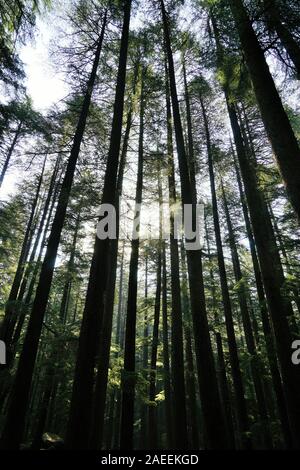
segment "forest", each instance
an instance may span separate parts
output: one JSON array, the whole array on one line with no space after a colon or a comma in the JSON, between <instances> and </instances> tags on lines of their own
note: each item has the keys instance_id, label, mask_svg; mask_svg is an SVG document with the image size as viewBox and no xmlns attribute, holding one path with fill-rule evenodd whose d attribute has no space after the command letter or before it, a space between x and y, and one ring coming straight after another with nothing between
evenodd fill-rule
<instances>
[{"instance_id":1,"label":"forest","mask_svg":"<svg viewBox=\"0 0 300 470\"><path fill-rule=\"evenodd\" d=\"M296 0L7 0L0 2L0 432L0 450L135 450L142 449L181 450L273 450L300 449L300 1ZM42 108L30 92L34 88L22 57L24 48L31 53L38 45L43 32L51 37L44 52L54 77L60 77L59 98ZM178 233L176 217L190 207L191 228L201 230L201 243L191 248L185 226ZM46 77L38 85L46 99L51 93ZM114 208L114 228L109 227L108 207Z\"/></svg>"}]
</instances>

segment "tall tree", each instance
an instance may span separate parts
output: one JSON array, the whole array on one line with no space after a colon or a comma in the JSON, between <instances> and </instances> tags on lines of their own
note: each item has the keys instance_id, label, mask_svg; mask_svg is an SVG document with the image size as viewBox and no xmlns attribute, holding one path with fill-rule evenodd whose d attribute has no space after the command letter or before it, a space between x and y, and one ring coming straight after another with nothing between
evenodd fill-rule
<instances>
[{"instance_id":1,"label":"tall tree","mask_svg":"<svg viewBox=\"0 0 300 470\"><path fill-rule=\"evenodd\" d=\"M205 306L205 299L203 283L201 251L199 250L195 251L187 250L190 289L197 360L197 368L204 420L205 430L207 437L207 443L209 448L222 448L226 447L226 435L224 431L224 425L220 416L222 416L221 409L211 345ZM165 45L168 64L168 68L170 84L170 91L173 110L173 117L180 174L183 204L191 204L195 212L196 201L192 198L193 191L191 185L185 148L176 85L173 55L171 45L168 17L163 0L160 1L163 25Z\"/></svg>"}]
</instances>

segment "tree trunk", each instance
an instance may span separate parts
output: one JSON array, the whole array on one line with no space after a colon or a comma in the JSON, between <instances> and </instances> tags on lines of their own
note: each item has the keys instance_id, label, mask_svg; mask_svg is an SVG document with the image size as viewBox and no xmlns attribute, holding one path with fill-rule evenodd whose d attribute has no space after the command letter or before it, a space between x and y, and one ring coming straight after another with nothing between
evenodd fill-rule
<instances>
[{"instance_id":1,"label":"tree trunk","mask_svg":"<svg viewBox=\"0 0 300 470\"><path fill-rule=\"evenodd\" d=\"M149 336L148 313L147 311L148 307L148 255L146 251L145 264L145 294L144 292L145 299L145 303L144 310L145 308L144 321L144 326L143 337L144 345L143 343L142 363L144 378L147 382L148 378L148 371L149 353L148 340ZM139 448L144 450L145 445L148 441L148 406L142 401L140 413L141 414L140 441Z\"/></svg>"},{"instance_id":2,"label":"tree trunk","mask_svg":"<svg viewBox=\"0 0 300 470\"><path fill-rule=\"evenodd\" d=\"M236 240L230 216L226 194L222 183L222 193L227 226L234 273L236 283L239 283L238 292L238 298L245 336L247 348L250 358L250 366L256 397L259 415L261 420L262 427L263 445L267 448L273 448L272 439L269 426L269 420L262 382L260 374L261 368L256 348L247 301L247 294L245 284L245 280L242 273L236 242Z\"/></svg>"},{"instance_id":3,"label":"tree trunk","mask_svg":"<svg viewBox=\"0 0 300 470\"><path fill-rule=\"evenodd\" d=\"M136 232L131 244L131 254L129 272L128 292L126 322L124 357L124 367L122 381L122 396L121 415L120 438L120 449L133 449L134 419L134 409L136 372L135 367L136 322L137 310L137 281L139 253L140 206L142 201L143 177L144 141L144 116L145 100L144 91L145 69L142 65L141 79L140 120L138 160L134 221L133 226Z\"/></svg>"},{"instance_id":4,"label":"tree trunk","mask_svg":"<svg viewBox=\"0 0 300 470\"><path fill-rule=\"evenodd\" d=\"M162 254L162 312L163 334L163 353L164 375L165 406L165 420L167 440L167 445L169 449L173 448L173 412L172 401L171 382L170 365L169 342L169 329L168 312L167 289L167 281L166 258L166 249L165 244L163 241Z\"/></svg>"},{"instance_id":5,"label":"tree trunk","mask_svg":"<svg viewBox=\"0 0 300 470\"><path fill-rule=\"evenodd\" d=\"M226 368L221 335L220 333L216 333L216 339L218 359L218 370L219 380L220 394L222 402L224 412L225 416L225 422L226 422L229 445L230 449L235 449L236 445L235 444L234 428L232 414L232 408L231 404L229 386L226 373Z\"/></svg>"},{"instance_id":6,"label":"tree trunk","mask_svg":"<svg viewBox=\"0 0 300 470\"><path fill-rule=\"evenodd\" d=\"M5 160L0 176L0 188L1 188L4 178L10 162L10 160L16 145L21 133L22 125L23 123L20 121L15 132L13 140L10 146L7 154Z\"/></svg>"},{"instance_id":7,"label":"tree trunk","mask_svg":"<svg viewBox=\"0 0 300 470\"><path fill-rule=\"evenodd\" d=\"M159 209L159 238L157 250L157 269L156 288L154 310L154 318L152 338L152 343L150 367L149 382L149 399L150 403L149 408L149 423L148 421L149 429L149 443L150 449L154 449L158 448L158 432L157 409L157 404L155 403L156 391L156 385L157 377L156 368L159 337L159 327L161 304L161 294L162 272L162 197L161 172L159 167L158 174L158 187Z\"/></svg>"},{"instance_id":8,"label":"tree trunk","mask_svg":"<svg viewBox=\"0 0 300 470\"><path fill-rule=\"evenodd\" d=\"M300 407L297 391L300 387L300 371L293 366L290 355L292 340L287 319L289 307L282 294L282 289L284 282L280 260L272 227L265 201L259 190L256 175L251 161L245 147L235 108L229 97L229 90L225 84L224 90L228 111L244 185L255 241L264 288L273 327L280 366L290 425L293 438L293 445L297 448L300 442ZM218 65L223 64L223 51L220 42L216 23L213 21L214 30L217 48Z\"/></svg>"},{"instance_id":9,"label":"tree trunk","mask_svg":"<svg viewBox=\"0 0 300 470\"><path fill-rule=\"evenodd\" d=\"M15 329L13 333L12 341L12 345L13 357L15 356L16 348L17 344L19 340L25 319L28 312L36 281L42 257L43 252L46 242L47 235L51 220L52 215L57 198L59 187L59 180L55 188L45 227L38 256L34 267L29 285L23 304L22 309L17 322Z\"/></svg>"},{"instance_id":10,"label":"tree trunk","mask_svg":"<svg viewBox=\"0 0 300 470\"><path fill-rule=\"evenodd\" d=\"M176 448L183 448L188 446L186 406L185 380L184 373L184 359L183 336L182 313L180 289L180 277L179 256L178 243L174 231L174 208L177 199L176 192L173 146L172 133L172 122L169 83L167 77L167 64L166 66L166 88L167 130L167 153L169 201L170 213L170 250L171 272L171 293L172 303L171 326L171 371L173 392L174 422L174 439L173 446Z\"/></svg>"},{"instance_id":11,"label":"tree trunk","mask_svg":"<svg viewBox=\"0 0 300 470\"><path fill-rule=\"evenodd\" d=\"M106 394L107 388L109 360L112 330L113 313L117 267L118 251L118 244L119 232L116 240L111 240L109 257L110 261L107 294L106 294L102 328L100 339L99 361L95 387L93 417L90 444L91 449L101 449L103 437L103 432ZM120 161L117 185L116 197L121 197L122 193L124 169L126 161L130 133L132 122L132 105L128 113L126 127ZM115 203L117 220L119 220L119 206L118 201ZM134 92L136 86L137 70L134 80Z\"/></svg>"},{"instance_id":12,"label":"tree trunk","mask_svg":"<svg viewBox=\"0 0 300 470\"><path fill-rule=\"evenodd\" d=\"M209 172L212 200L213 216L216 242L218 263L222 296L222 301L224 309L225 319L232 376L235 394L236 408L238 423L239 438L241 442L242 448L251 448L251 443L248 435L249 429L249 425L245 395L240 366L232 313L231 301L230 299L223 251L216 193L215 183L215 179L213 163L213 149L211 143L210 132L206 109L201 95L199 95L203 118L206 138Z\"/></svg>"}]
</instances>

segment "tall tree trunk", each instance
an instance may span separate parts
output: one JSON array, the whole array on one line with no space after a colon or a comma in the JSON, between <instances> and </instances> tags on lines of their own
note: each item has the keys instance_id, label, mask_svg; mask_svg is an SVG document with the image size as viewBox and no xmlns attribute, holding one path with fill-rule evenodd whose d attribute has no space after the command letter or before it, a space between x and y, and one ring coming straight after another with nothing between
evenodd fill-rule
<instances>
[{"instance_id":1,"label":"tall tree trunk","mask_svg":"<svg viewBox=\"0 0 300 470\"><path fill-rule=\"evenodd\" d=\"M288 448L291 447L292 440L287 411L280 373L278 368L277 357L274 342L272 329L270 324L263 283L256 251L255 242L249 217L247 204L246 202L239 171L235 159L234 152L233 154L234 164L239 190L241 200L247 235L250 247L253 266L256 284L257 294L259 302L262 321L262 325L266 344L267 355L271 373L274 390L276 397L277 406L285 443Z\"/></svg>"},{"instance_id":2,"label":"tall tree trunk","mask_svg":"<svg viewBox=\"0 0 300 470\"><path fill-rule=\"evenodd\" d=\"M248 352L250 356L250 363L251 373L254 385L259 415L261 420L263 440L263 445L268 448L272 448L272 439L269 426L269 420L262 382L260 374L261 367L257 353L251 322L247 301L247 295L246 288L244 284L245 280L242 273L236 242L235 234L233 228L229 211L227 199L223 184L222 185L222 193L227 226L234 273L236 283L239 283L238 294L238 298Z\"/></svg>"},{"instance_id":3,"label":"tall tree trunk","mask_svg":"<svg viewBox=\"0 0 300 470\"><path fill-rule=\"evenodd\" d=\"M159 336L159 326L161 305L162 263L162 196L161 175L161 171L159 167L158 174L158 188L159 210L159 240L157 250L157 269L156 288L154 310L154 318L152 338L151 359L150 363L149 386L149 399L150 403L149 408L149 421L148 423L149 427L149 443L150 449L154 449L158 448L158 430L157 407L155 401L156 393L157 371L156 373L157 365L157 359Z\"/></svg>"},{"instance_id":4,"label":"tall tree trunk","mask_svg":"<svg viewBox=\"0 0 300 470\"><path fill-rule=\"evenodd\" d=\"M7 334L7 338L6 340L8 344L11 342L15 326L18 319L20 308L22 309L22 300L25 293L28 281L29 275L32 269L33 264L43 231L44 224L48 213L50 203L54 188L55 180L57 175L58 167L58 159L57 163L53 172L50 183L47 196L42 213L35 236L34 242L29 257L27 266L25 270L23 278L18 292L17 299L17 305L14 311ZM22 316L22 310L21 311Z\"/></svg>"},{"instance_id":5,"label":"tall tree trunk","mask_svg":"<svg viewBox=\"0 0 300 470\"><path fill-rule=\"evenodd\" d=\"M78 210L76 218L73 236L70 252L70 256L67 265L66 282L65 280L63 291L61 303L59 313L59 317L62 324L65 324L67 320L69 303L70 294L72 282L72 276L74 268L75 257L77 242L81 221L80 206L76 209Z\"/></svg>"},{"instance_id":6,"label":"tall tree trunk","mask_svg":"<svg viewBox=\"0 0 300 470\"><path fill-rule=\"evenodd\" d=\"M169 328L168 311L167 288L167 278L166 255L166 248L165 243L163 240L162 255L162 306L163 340L163 353L164 375L165 406L165 420L167 440L167 445L169 449L173 448L173 412L172 401L171 382L170 365L169 342Z\"/></svg>"},{"instance_id":7,"label":"tall tree trunk","mask_svg":"<svg viewBox=\"0 0 300 470\"><path fill-rule=\"evenodd\" d=\"M219 271L223 305L224 309L226 327L229 351L231 370L235 394L236 408L238 423L239 438L241 442L242 448L250 448L251 444L248 436L249 426L243 381L240 367L235 333L233 320L231 303L228 286L226 270L222 244L220 226L216 193L213 160L213 149L211 143L210 132L206 109L201 94L199 96L202 112L205 131L207 149L209 173L211 189L213 214L217 253Z\"/></svg>"},{"instance_id":8,"label":"tall tree trunk","mask_svg":"<svg viewBox=\"0 0 300 470\"><path fill-rule=\"evenodd\" d=\"M139 254L140 206L142 201L143 179L144 141L144 122L145 100L144 91L145 69L142 64L141 71L141 86L140 109L140 121L139 138L138 161L134 221L133 226L135 233L131 243L131 254L129 270L128 296L127 305L125 339L124 356L124 367L122 381L122 396L121 415L120 438L120 447L123 449L133 449L134 420L135 379L136 369L135 361L136 345L137 295L137 282Z\"/></svg>"},{"instance_id":9,"label":"tall tree trunk","mask_svg":"<svg viewBox=\"0 0 300 470\"><path fill-rule=\"evenodd\" d=\"M117 234L117 239L111 241L110 246L110 255L109 253L110 264L108 286L105 302L102 329L100 339L99 362L95 386L94 401L93 418L90 442L90 448L101 448L103 437L103 432L105 408L105 401L107 388L109 359L111 341L113 313L115 289L117 267L118 249L118 242L119 234ZM124 169L126 162L130 132L132 123L132 104L127 117L127 121L120 161L117 185L116 197L121 197L122 193ZM119 218L118 201L115 203L117 221ZM133 87L135 91L138 69L136 69Z\"/></svg>"},{"instance_id":10,"label":"tall tree trunk","mask_svg":"<svg viewBox=\"0 0 300 470\"><path fill-rule=\"evenodd\" d=\"M218 390L216 375L207 318L205 304L205 298L203 282L202 263L201 250L187 250L190 290L197 362L197 368L203 415L206 435L207 437L206 441L209 448L223 448L227 446L225 430L221 412L221 405ZM192 196L193 192L191 186L188 164L185 148L177 92L173 57L171 45L168 19L163 0L160 0L163 24L166 52L168 61L168 65L173 112L173 117L175 132L180 174L182 195L182 200L183 204L191 204L195 215L195 206L196 202Z\"/></svg>"},{"instance_id":11,"label":"tall tree trunk","mask_svg":"<svg viewBox=\"0 0 300 470\"><path fill-rule=\"evenodd\" d=\"M184 57L182 61L184 84L184 91L186 108L187 126L188 155L189 170L190 178L191 185L193 193L193 198L197 201L196 186L196 179L195 164L194 147L193 130L192 125L191 110L189 93L188 89L187 76L186 69L185 60Z\"/></svg>"},{"instance_id":12,"label":"tall tree trunk","mask_svg":"<svg viewBox=\"0 0 300 470\"><path fill-rule=\"evenodd\" d=\"M172 129L172 121L169 82L167 76L167 64L166 66L166 89L167 131L167 153L169 201L170 213L170 251L171 273L171 292L172 304L171 327L171 369L173 393L174 419L174 448L180 448L187 447L188 443L186 407L185 378L184 373L183 323L180 289L180 272L178 243L175 237L175 221L176 199L177 201L176 190L173 146Z\"/></svg>"},{"instance_id":13,"label":"tall tree trunk","mask_svg":"<svg viewBox=\"0 0 300 470\"><path fill-rule=\"evenodd\" d=\"M231 403L230 396L229 386L226 373L226 368L223 347L221 334L217 331L216 336L217 351L218 359L218 369L220 393L221 398L224 412L228 438L230 448L233 449L235 448L235 441L233 421L232 414L232 407Z\"/></svg>"},{"instance_id":14,"label":"tall tree trunk","mask_svg":"<svg viewBox=\"0 0 300 470\"><path fill-rule=\"evenodd\" d=\"M82 140L84 132L99 62L107 15L105 12L101 34L98 41L97 48L91 73L88 82L86 91L75 134L72 148L60 194L44 260L42 266L39 281L33 306L17 370L9 408L0 444L1 448L15 449L19 447L22 437L31 383L38 347L41 332L52 281L56 256L59 244L75 170Z\"/></svg>"},{"instance_id":15,"label":"tall tree trunk","mask_svg":"<svg viewBox=\"0 0 300 470\"><path fill-rule=\"evenodd\" d=\"M149 351L148 341L149 335L148 312L148 254L146 251L145 262L145 289L144 293L145 299L145 303L144 310L145 308L144 319L144 326L143 337L144 345L143 343L142 365L144 372L144 376L145 380L148 380L148 373ZM141 415L140 437L140 441L139 448L144 450L145 445L148 441L148 407L146 403L142 402L140 411Z\"/></svg>"},{"instance_id":16,"label":"tall tree trunk","mask_svg":"<svg viewBox=\"0 0 300 470\"><path fill-rule=\"evenodd\" d=\"M283 106L279 95L270 72L262 49L257 38L246 10L243 4L242 0L229 0L229 4L233 15L248 68L263 121L269 138L291 203L300 221L300 149L292 128Z\"/></svg>"},{"instance_id":17,"label":"tall tree trunk","mask_svg":"<svg viewBox=\"0 0 300 470\"><path fill-rule=\"evenodd\" d=\"M108 258L110 239L100 240L97 236L95 239L93 256L90 271L79 341L69 418L66 436L66 446L71 449L84 448L88 447L89 434L91 422L92 403L94 379L94 370L98 347L99 339L103 318L105 291L108 286L107 282L109 277L109 262ZM126 74L129 28L131 8L131 0L126 0L124 4L124 12L115 98L109 151L104 180L104 185L101 203L114 205L116 200L117 178L121 140Z\"/></svg>"},{"instance_id":18,"label":"tall tree trunk","mask_svg":"<svg viewBox=\"0 0 300 470\"><path fill-rule=\"evenodd\" d=\"M185 258L184 244L182 240L180 248L181 254L181 272L182 280L181 297L184 325L185 355L185 360L186 362L185 373L187 400L188 421L190 434L189 439L190 448L195 449L201 448L201 440L199 420L199 411L197 404L197 384L195 378L196 376L194 364L194 360L192 326L191 311L188 293L188 287L187 270Z\"/></svg>"}]
</instances>

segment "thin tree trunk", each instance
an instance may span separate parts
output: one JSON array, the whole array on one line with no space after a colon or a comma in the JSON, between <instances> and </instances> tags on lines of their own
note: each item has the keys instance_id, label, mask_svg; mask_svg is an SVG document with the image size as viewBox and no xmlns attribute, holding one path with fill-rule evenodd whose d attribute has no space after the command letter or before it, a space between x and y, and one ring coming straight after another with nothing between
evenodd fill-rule
<instances>
[{"instance_id":1,"label":"thin tree trunk","mask_svg":"<svg viewBox=\"0 0 300 470\"><path fill-rule=\"evenodd\" d=\"M226 194L222 183L222 193L227 226L234 273L236 283L239 283L238 294L238 298L247 348L250 358L250 363L251 373L253 381L259 414L262 426L263 444L267 448L273 448L272 439L269 426L269 420L262 382L260 374L261 365L257 353L247 301L247 294L245 286L238 253L237 249L235 236L230 216Z\"/></svg>"},{"instance_id":2,"label":"thin tree trunk","mask_svg":"<svg viewBox=\"0 0 300 470\"><path fill-rule=\"evenodd\" d=\"M235 449L235 437L233 421L232 414L232 407L231 403L230 396L229 386L226 373L226 368L221 334L216 332L216 339L218 359L218 370L219 380L220 394L222 402L225 418L227 429L228 440L230 444L229 445L230 449Z\"/></svg>"},{"instance_id":3,"label":"thin tree trunk","mask_svg":"<svg viewBox=\"0 0 300 470\"><path fill-rule=\"evenodd\" d=\"M53 191L58 169L58 160L51 178L50 184L47 196L38 227L35 236L35 238L24 274L18 293L17 298L17 306L12 317L7 335L7 339L6 340L8 344L11 342L13 333L17 322L20 308L22 309L22 302L26 289L30 272L33 264L43 231L44 224L47 216L52 195L53 195ZM22 310L21 313L22 316Z\"/></svg>"},{"instance_id":4,"label":"thin tree trunk","mask_svg":"<svg viewBox=\"0 0 300 470\"><path fill-rule=\"evenodd\" d=\"M144 309L145 307L144 322L144 327L143 338L144 342L143 347L143 359L142 364L144 371L144 376L145 380L148 380L148 371L149 353L148 340L149 336L148 313L148 255L146 251L145 266L145 302ZM148 441L148 406L142 401L141 408L141 412L140 441L139 445L140 449L144 449L146 444Z\"/></svg>"},{"instance_id":5,"label":"thin tree trunk","mask_svg":"<svg viewBox=\"0 0 300 470\"><path fill-rule=\"evenodd\" d=\"M10 161L12 155L18 140L20 136L23 123L20 121L15 132L14 137L7 153L4 164L1 171L0 178L0 188L1 188L5 175L9 165Z\"/></svg>"},{"instance_id":6,"label":"thin tree trunk","mask_svg":"<svg viewBox=\"0 0 300 470\"><path fill-rule=\"evenodd\" d=\"M165 406L165 420L167 440L167 445L169 449L173 449L173 411L172 402L171 381L170 364L169 341L169 331L168 312L167 289L167 281L166 258L166 249L165 242L163 242L162 253L162 306L163 340L163 353L164 375Z\"/></svg>"},{"instance_id":7,"label":"thin tree trunk","mask_svg":"<svg viewBox=\"0 0 300 470\"><path fill-rule=\"evenodd\" d=\"M69 259L67 265L66 281L65 281L59 313L59 317L62 324L66 324L68 314L68 310L70 294L72 282L72 276L74 268L75 256L77 241L79 233L80 226L81 220L80 208L77 208L78 212L76 218L73 236Z\"/></svg>"},{"instance_id":8,"label":"thin tree trunk","mask_svg":"<svg viewBox=\"0 0 300 470\"><path fill-rule=\"evenodd\" d=\"M38 255L29 285L23 304L21 313L20 314L15 329L13 333L12 341L12 345L13 357L14 357L25 319L28 312L36 281L42 257L43 252L46 242L47 235L51 220L52 215L57 198L59 187L59 181L54 192L45 227Z\"/></svg>"}]
</instances>

